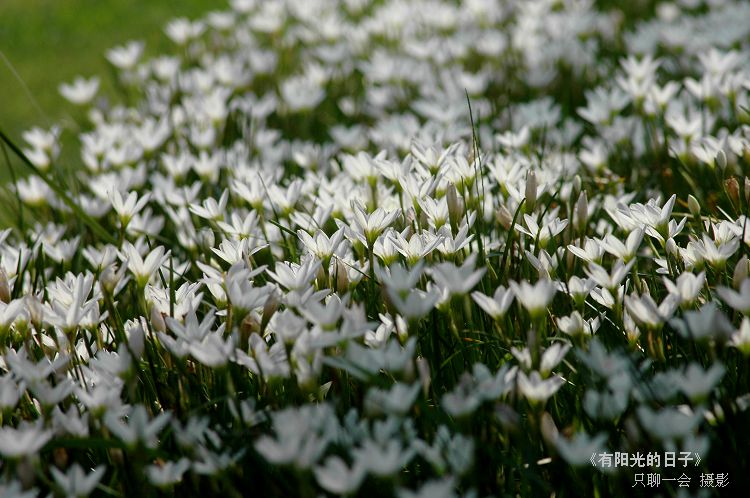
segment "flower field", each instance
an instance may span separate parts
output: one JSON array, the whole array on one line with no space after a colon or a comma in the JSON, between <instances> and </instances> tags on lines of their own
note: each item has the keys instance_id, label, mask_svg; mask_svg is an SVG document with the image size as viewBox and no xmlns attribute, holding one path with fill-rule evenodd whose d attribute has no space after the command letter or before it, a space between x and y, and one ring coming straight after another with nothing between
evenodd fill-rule
<instances>
[{"instance_id":1,"label":"flower field","mask_svg":"<svg viewBox=\"0 0 750 498\"><path fill-rule=\"evenodd\" d=\"M76 127L32 128L16 143L3 132L0 162L11 174L0 204L10 224L0 235L0 496L326 496L473 497L496 496L710 496L739 492L748 482L750 431L750 91L750 3L741 0L611 1L580 0L232 0L226 8L194 20L177 17L164 28L173 50L149 59L138 40L105 51L119 99L98 96L104 75L83 76L58 88L63 97L82 109ZM74 134L77 163L72 173L57 164L64 135Z\"/></svg>"}]
</instances>

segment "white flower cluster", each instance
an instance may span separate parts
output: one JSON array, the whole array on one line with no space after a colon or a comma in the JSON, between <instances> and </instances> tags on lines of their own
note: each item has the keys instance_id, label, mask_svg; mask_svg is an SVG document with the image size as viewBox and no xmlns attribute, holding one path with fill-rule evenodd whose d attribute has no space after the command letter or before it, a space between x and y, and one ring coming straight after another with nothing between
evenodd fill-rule
<instances>
[{"instance_id":1,"label":"white flower cluster","mask_svg":"<svg viewBox=\"0 0 750 498\"><path fill-rule=\"evenodd\" d=\"M25 132L26 149L14 148L35 173L14 183L8 205L18 224L0 233L0 496L33 496L47 491L81 497L97 490L134 497L147 488L273 495L352 494L367 490L383 495L416 496L591 494L577 474L598 448L729 453L742 445L726 438L750 398L750 226L750 28L748 3L729 0L660 2L652 9L608 10L592 0L449 0L232 0L231 8L194 21L175 18L164 30L177 47L173 54L144 59L144 45L137 41L107 51L126 105L97 99L98 77L59 87L64 98L87 109L79 138L81 164L67 181L58 179L61 128ZM738 473L748 457L736 454Z\"/></svg>"}]
</instances>

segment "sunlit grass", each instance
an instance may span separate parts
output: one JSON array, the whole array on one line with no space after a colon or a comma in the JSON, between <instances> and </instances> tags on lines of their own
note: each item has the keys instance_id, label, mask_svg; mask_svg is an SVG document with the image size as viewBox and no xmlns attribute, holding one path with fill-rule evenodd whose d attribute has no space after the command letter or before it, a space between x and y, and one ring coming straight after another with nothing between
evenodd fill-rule
<instances>
[{"instance_id":1,"label":"sunlit grass","mask_svg":"<svg viewBox=\"0 0 750 498\"><path fill-rule=\"evenodd\" d=\"M111 70L104 56L105 49L133 39L146 41L148 54L155 55L171 47L161 28L174 17L176 12L191 17L227 6L225 1L204 0L3 0L0 4L0 78L2 84L2 102L0 106L0 127L14 139L19 140L22 131L34 126L47 126L61 122L70 129L64 134L63 161L70 167L79 167L73 139L81 111L66 102L58 93L58 85L80 75L100 75L102 82L102 97L112 100L120 99L112 83ZM3 162L0 171L0 181L9 180L9 174Z\"/></svg>"}]
</instances>

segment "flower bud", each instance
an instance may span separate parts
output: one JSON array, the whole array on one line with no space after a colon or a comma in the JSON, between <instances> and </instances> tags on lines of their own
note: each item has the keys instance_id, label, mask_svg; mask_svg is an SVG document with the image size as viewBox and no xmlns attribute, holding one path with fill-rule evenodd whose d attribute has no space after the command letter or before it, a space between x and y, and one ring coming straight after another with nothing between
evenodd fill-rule
<instances>
[{"instance_id":1,"label":"flower bud","mask_svg":"<svg viewBox=\"0 0 750 498\"><path fill-rule=\"evenodd\" d=\"M405 224L408 229L406 235L406 239L410 238L413 232L413 226L417 218L416 213L413 207L408 207L406 210L404 217L405 217Z\"/></svg>"},{"instance_id":2,"label":"flower bud","mask_svg":"<svg viewBox=\"0 0 750 498\"><path fill-rule=\"evenodd\" d=\"M724 171L727 165L727 159L726 155L724 151L720 149L716 155L716 164L722 172L723 171Z\"/></svg>"},{"instance_id":3,"label":"flower bud","mask_svg":"<svg viewBox=\"0 0 750 498\"><path fill-rule=\"evenodd\" d=\"M427 396L429 391L429 387L431 382L430 366L428 361L423 357L419 356L416 360L416 364L422 390L424 395Z\"/></svg>"},{"instance_id":4,"label":"flower bud","mask_svg":"<svg viewBox=\"0 0 750 498\"><path fill-rule=\"evenodd\" d=\"M688 206L689 210L694 217L699 217L701 209L698 201L692 194L688 196Z\"/></svg>"},{"instance_id":5,"label":"flower bud","mask_svg":"<svg viewBox=\"0 0 750 498\"><path fill-rule=\"evenodd\" d=\"M34 294L30 294L25 297L25 302L29 317L30 321L38 332L39 330L40 332L42 323L44 316L44 310L42 304L38 298Z\"/></svg>"},{"instance_id":6,"label":"flower bud","mask_svg":"<svg viewBox=\"0 0 750 498\"><path fill-rule=\"evenodd\" d=\"M67 467L69 458L68 457L68 453L66 449L62 447L58 447L53 450L52 454L54 463L57 468L63 469Z\"/></svg>"},{"instance_id":7,"label":"flower bud","mask_svg":"<svg viewBox=\"0 0 750 498\"><path fill-rule=\"evenodd\" d=\"M588 219L588 206L587 195L585 191L582 191L579 196L578 200L576 204L576 227L580 233L585 233L587 223Z\"/></svg>"},{"instance_id":8,"label":"flower bud","mask_svg":"<svg viewBox=\"0 0 750 498\"><path fill-rule=\"evenodd\" d=\"M573 270L575 263L575 256L572 252L568 251L564 251L566 252L566 259L565 263L567 268L568 268L568 271L573 271Z\"/></svg>"},{"instance_id":9,"label":"flower bud","mask_svg":"<svg viewBox=\"0 0 750 498\"><path fill-rule=\"evenodd\" d=\"M8 304L11 300L11 291L7 275L4 269L0 267L0 302Z\"/></svg>"},{"instance_id":10,"label":"flower bud","mask_svg":"<svg viewBox=\"0 0 750 498\"><path fill-rule=\"evenodd\" d=\"M446 196L450 221L452 226L458 226L460 220L463 216L464 212L464 204L458 193L457 189L453 183L450 183L446 192Z\"/></svg>"},{"instance_id":11,"label":"flower bud","mask_svg":"<svg viewBox=\"0 0 750 498\"><path fill-rule=\"evenodd\" d=\"M349 285L349 281L347 269L345 264L338 258L336 258L336 267L335 271L336 283L336 291L341 294L347 292Z\"/></svg>"},{"instance_id":12,"label":"flower bud","mask_svg":"<svg viewBox=\"0 0 750 498\"><path fill-rule=\"evenodd\" d=\"M130 349L137 358L141 358L145 350L145 333L140 321L133 324L133 325L126 329L127 342Z\"/></svg>"},{"instance_id":13,"label":"flower bud","mask_svg":"<svg viewBox=\"0 0 750 498\"><path fill-rule=\"evenodd\" d=\"M166 324L164 318L162 314L157 307L152 305L150 309L150 321L153 328L155 330L162 333L166 332Z\"/></svg>"},{"instance_id":14,"label":"flower bud","mask_svg":"<svg viewBox=\"0 0 750 498\"><path fill-rule=\"evenodd\" d=\"M243 319L240 325L240 333L241 339L244 337L249 337L252 333L256 333L260 332L260 325L257 319L253 313L248 313ZM244 345L244 341L241 340L242 348L247 349Z\"/></svg>"},{"instance_id":15,"label":"flower bud","mask_svg":"<svg viewBox=\"0 0 750 498\"><path fill-rule=\"evenodd\" d=\"M26 489L31 488L34 484L36 480L36 472L31 458L23 458L15 465L15 473L23 488Z\"/></svg>"},{"instance_id":16,"label":"flower bud","mask_svg":"<svg viewBox=\"0 0 750 498\"><path fill-rule=\"evenodd\" d=\"M327 277L326 270L323 264L318 269L317 275L316 277L318 284L321 288L328 284L326 283L328 282Z\"/></svg>"},{"instance_id":17,"label":"flower bud","mask_svg":"<svg viewBox=\"0 0 750 498\"><path fill-rule=\"evenodd\" d=\"M534 209L536 203L537 191L537 182L536 175L534 170L530 170L527 176L526 183L525 191L526 205L526 212L531 213Z\"/></svg>"},{"instance_id":18,"label":"flower bud","mask_svg":"<svg viewBox=\"0 0 750 498\"><path fill-rule=\"evenodd\" d=\"M278 308L279 304L279 300L277 295L274 290L268 297L264 306L262 315L261 319L261 323L260 330L262 334L271 318Z\"/></svg>"},{"instance_id":19,"label":"flower bud","mask_svg":"<svg viewBox=\"0 0 750 498\"><path fill-rule=\"evenodd\" d=\"M541 433L544 440L547 444L554 447L556 445L559 438L559 432L557 428L551 415L546 411L541 415L540 425Z\"/></svg>"},{"instance_id":20,"label":"flower bud","mask_svg":"<svg viewBox=\"0 0 750 498\"><path fill-rule=\"evenodd\" d=\"M200 247L204 248L205 250L209 250L214 247L215 243L215 236L214 231L208 228L204 228L198 231L198 239Z\"/></svg>"},{"instance_id":21,"label":"flower bud","mask_svg":"<svg viewBox=\"0 0 750 498\"><path fill-rule=\"evenodd\" d=\"M124 465L124 451L120 448L108 448L107 451L110 460L114 465L119 466Z\"/></svg>"},{"instance_id":22,"label":"flower bud","mask_svg":"<svg viewBox=\"0 0 750 498\"><path fill-rule=\"evenodd\" d=\"M731 201L735 206L739 206L740 198L739 183L736 177L732 177L725 181L725 186L727 194Z\"/></svg>"},{"instance_id":23,"label":"flower bud","mask_svg":"<svg viewBox=\"0 0 750 498\"><path fill-rule=\"evenodd\" d=\"M124 274L125 266L124 266L118 271L116 262L109 265L102 271L99 279L103 289L107 294L112 295Z\"/></svg>"},{"instance_id":24,"label":"flower bud","mask_svg":"<svg viewBox=\"0 0 750 498\"><path fill-rule=\"evenodd\" d=\"M740 259L735 266L733 274L733 280L732 282L735 289L739 289L742 283L748 276L749 270L750 270L749 263L747 256L743 255Z\"/></svg>"},{"instance_id":25,"label":"flower bud","mask_svg":"<svg viewBox=\"0 0 750 498\"><path fill-rule=\"evenodd\" d=\"M580 192L582 187L582 181L580 175L576 174L573 180L573 191L576 192Z\"/></svg>"},{"instance_id":26,"label":"flower bud","mask_svg":"<svg viewBox=\"0 0 750 498\"><path fill-rule=\"evenodd\" d=\"M673 238L670 237L666 242L666 250L669 255L676 257L679 255L679 249L676 243Z\"/></svg>"},{"instance_id":27,"label":"flower bud","mask_svg":"<svg viewBox=\"0 0 750 498\"><path fill-rule=\"evenodd\" d=\"M507 230L511 229L512 219L512 215L505 205L501 205L496 212L496 220L501 226Z\"/></svg>"},{"instance_id":28,"label":"flower bud","mask_svg":"<svg viewBox=\"0 0 750 498\"><path fill-rule=\"evenodd\" d=\"M408 325L404 318L399 315L397 315L394 322L397 335L402 345L406 345L409 337L408 334Z\"/></svg>"}]
</instances>

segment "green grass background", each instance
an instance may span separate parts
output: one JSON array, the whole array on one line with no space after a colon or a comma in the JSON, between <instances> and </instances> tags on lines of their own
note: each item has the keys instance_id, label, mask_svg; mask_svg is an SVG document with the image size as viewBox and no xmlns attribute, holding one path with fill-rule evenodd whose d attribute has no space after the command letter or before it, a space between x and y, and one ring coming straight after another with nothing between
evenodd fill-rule
<instances>
[{"instance_id":1,"label":"green grass background","mask_svg":"<svg viewBox=\"0 0 750 498\"><path fill-rule=\"evenodd\" d=\"M168 21L181 15L193 19L209 11L225 9L228 2L221 0L0 0L0 116L0 128L20 145L22 132L34 125L47 126L81 112L62 98L57 89L60 82L71 82L77 75L101 77L100 95L115 97L110 69L104 55L107 49L135 38L146 42L146 55L155 55L170 49L172 43L164 33L163 28ZM9 176L8 165L0 156L0 181L8 180ZM69 149L74 143L69 130L63 137L63 149ZM64 150L64 159L77 160L76 151Z\"/></svg>"}]
</instances>

